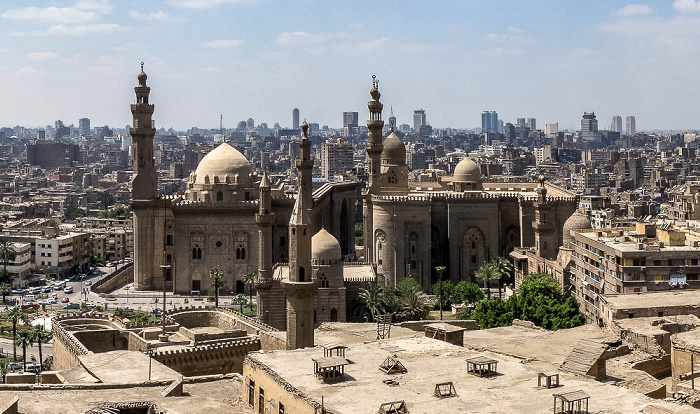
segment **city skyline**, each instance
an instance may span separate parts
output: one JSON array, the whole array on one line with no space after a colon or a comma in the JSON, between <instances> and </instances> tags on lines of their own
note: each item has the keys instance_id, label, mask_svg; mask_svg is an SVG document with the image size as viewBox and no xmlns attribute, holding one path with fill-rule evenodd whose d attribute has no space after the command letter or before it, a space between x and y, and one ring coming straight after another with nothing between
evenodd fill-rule
<instances>
[{"instance_id":1,"label":"city skyline","mask_svg":"<svg viewBox=\"0 0 700 414\"><path fill-rule=\"evenodd\" d=\"M225 128L235 128L238 122L252 117L255 122L291 126L291 109L299 107L301 119L339 129L342 111L358 111L362 120L372 74L380 79L384 102L392 107L398 124L412 124L413 109L425 108L428 123L434 127L478 128L483 109L496 110L503 121L512 123L524 113L543 122L559 122L559 129L576 130L582 113L594 111L601 120L631 113L642 122L637 130L697 129L691 92L700 80L693 70L695 57L687 52L700 44L700 38L691 28L700 21L700 2L684 0L660 4L633 4L623 1L579 3L497 1L493 2L446 2L438 8L424 2L358 2L343 4L308 1L289 3L258 0L167 0L150 2L93 0L17 1L0 7L1 37L0 89L6 98L0 104L0 126L42 127L59 119L77 126L79 118L90 118L93 125L123 126L131 121L122 104L131 101L130 86L142 60L159 107L154 116L157 125L185 130L193 126L216 129L222 113Z\"/></svg>"}]
</instances>

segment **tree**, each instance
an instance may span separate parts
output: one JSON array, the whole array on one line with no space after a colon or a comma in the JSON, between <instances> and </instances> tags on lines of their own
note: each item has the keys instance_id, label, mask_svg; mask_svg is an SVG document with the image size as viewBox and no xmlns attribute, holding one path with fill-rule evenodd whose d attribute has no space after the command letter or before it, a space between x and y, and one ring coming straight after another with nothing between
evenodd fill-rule
<instances>
[{"instance_id":1,"label":"tree","mask_svg":"<svg viewBox=\"0 0 700 414\"><path fill-rule=\"evenodd\" d=\"M255 278L256 274L255 272L250 272L246 274L245 274L243 278L243 280L244 284L248 285L249 291L249 296L250 300L249 302L252 307L253 299L253 286L255 282Z\"/></svg>"},{"instance_id":2,"label":"tree","mask_svg":"<svg viewBox=\"0 0 700 414\"><path fill-rule=\"evenodd\" d=\"M16 259L16 251L14 247L14 243L4 237L0 237L0 260L2 260L3 268L3 277L2 282L7 282L9 278L9 274L7 270L8 264Z\"/></svg>"},{"instance_id":3,"label":"tree","mask_svg":"<svg viewBox=\"0 0 700 414\"><path fill-rule=\"evenodd\" d=\"M401 315L404 319L411 320L417 320L424 319L428 316L429 312L433 305L427 295L418 287L415 287L405 292L402 292L401 302L402 308Z\"/></svg>"},{"instance_id":4,"label":"tree","mask_svg":"<svg viewBox=\"0 0 700 414\"><path fill-rule=\"evenodd\" d=\"M382 287L377 283L369 285L367 289L361 288L358 298L360 302L370 314L372 319L376 319L376 317L384 312L384 308L383 304L384 300L384 292Z\"/></svg>"},{"instance_id":5,"label":"tree","mask_svg":"<svg viewBox=\"0 0 700 414\"><path fill-rule=\"evenodd\" d=\"M460 281L454 288L454 298L455 302L469 304L474 304L484 299L485 295L483 291L477 284L469 282L464 281Z\"/></svg>"},{"instance_id":6,"label":"tree","mask_svg":"<svg viewBox=\"0 0 700 414\"><path fill-rule=\"evenodd\" d=\"M243 314L243 304L245 304L246 300L245 295L241 293L240 293L234 297L233 301L240 306L240 313Z\"/></svg>"},{"instance_id":7,"label":"tree","mask_svg":"<svg viewBox=\"0 0 700 414\"><path fill-rule=\"evenodd\" d=\"M64 214L64 219L68 221L72 221L77 219L78 218L87 216L87 214L85 210L75 207L69 207L65 209Z\"/></svg>"},{"instance_id":8,"label":"tree","mask_svg":"<svg viewBox=\"0 0 700 414\"><path fill-rule=\"evenodd\" d=\"M514 314L516 318L533 322L536 325L549 330L555 330L579 326L586 322L580 314L578 303L571 297L565 297L559 283L548 274L536 273L525 277L519 288L518 293L512 297Z\"/></svg>"},{"instance_id":9,"label":"tree","mask_svg":"<svg viewBox=\"0 0 700 414\"><path fill-rule=\"evenodd\" d=\"M490 287L491 281L496 279L499 277L492 263L487 263L482 266L475 272L475 276L477 280L484 282L484 284L487 290L487 295L489 299L491 298Z\"/></svg>"},{"instance_id":10,"label":"tree","mask_svg":"<svg viewBox=\"0 0 700 414\"><path fill-rule=\"evenodd\" d=\"M401 308L401 303L400 298L401 294L399 290L395 288L385 288L383 293L382 300L382 306L385 313L392 314L398 314Z\"/></svg>"},{"instance_id":11,"label":"tree","mask_svg":"<svg viewBox=\"0 0 700 414\"><path fill-rule=\"evenodd\" d=\"M50 340L52 336L51 332L45 331L43 325L36 325L34 328L34 340L36 340L38 344L39 352L39 361L43 369L44 359L43 361L42 343L46 343Z\"/></svg>"},{"instance_id":12,"label":"tree","mask_svg":"<svg viewBox=\"0 0 700 414\"><path fill-rule=\"evenodd\" d=\"M502 257L496 257L491 263L493 266L498 277L499 298L502 298L501 291L502 286L504 282L509 281L513 270L513 266L511 262L507 259Z\"/></svg>"},{"instance_id":13,"label":"tree","mask_svg":"<svg viewBox=\"0 0 700 414\"><path fill-rule=\"evenodd\" d=\"M356 223L355 226L355 245L358 246L363 246L363 224L361 223Z\"/></svg>"},{"instance_id":14,"label":"tree","mask_svg":"<svg viewBox=\"0 0 700 414\"><path fill-rule=\"evenodd\" d=\"M419 283L413 278L411 277L407 277L403 279L398 283L397 288L399 292L406 292L416 287L420 288L420 287Z\"/></svg>"},{"instance_id":15,"label":"tree","mask_svg":"<svg viewBox=\"0 0 700 414\"><path fill-rule=\"evenodd\" d=\"M452 295L453 285L451 281L447 281L443 282L442 277L446 269L446 266L436 266L435 269L438 277L438 281L433 287L433 294L438 297L438 303L440 315L440 320L443 320L443 304L450 301L445 299L448 298Z\"/></svg>"},{"instance_id":16,"label":"tree","mask_svg":"<svg viewBox=\"0 0 700 414\"><path fill-rule=\"evenodd\" d=\"M481 329L512 325L513 319L514 319L510 301L504 301L498 298L491 300L483 300L478 303L471 315L471 318L475 320Z\"/></svg>"},{"instance_id":17,"label":"tree","mask_svg":"<svg viewBox=\"0 0 700 414\"><path fill-rule=\"evenodd\" d=\"M0 291L2 295L2 299L3 303L4 303L6 299L6 295L10 289L10 285L8 283L4 282L0 282ZM1 281L3 279L1 278L0 278Z\"/></svg>"},{"instance_id":18,"label":"tree","mask_svg":"<svg viewBox=\"0 0 700 414\"><path fill-rule=\"evenodd\" d=\"M13 360L16 361L17 359L16 345L17 337L17 325L19 320L24 317L25 314L19 306L13 308L5 314L5 317L12 320L13 349Z\"/></svg>"},{"instance_id":19,"label":"tree","mask_svg":"<svg viewBox=\"0 0 700 414\"><path fill-rule=\"evenodd\" d=\"M26 368L26 350L27 346L32 346L34 339L34 334L33 330L29 329L23 329L18 332L14 341L16 345L22 347L23 355L23 368Z\"/></svg>"},{"instance_id":20,"label":"tree","mask_svg":"<svg viewBox=\"0 0 700 414\"><path fill-rule=\"evenodd\" d=\"M218 307L219 301L219 289L223 286L223 282L224 274L220 267L218 266L209 271L209 276L211 281L211 285L214 289L215 299L215 307L219 308Z\"/></svg>"}]
</instances>

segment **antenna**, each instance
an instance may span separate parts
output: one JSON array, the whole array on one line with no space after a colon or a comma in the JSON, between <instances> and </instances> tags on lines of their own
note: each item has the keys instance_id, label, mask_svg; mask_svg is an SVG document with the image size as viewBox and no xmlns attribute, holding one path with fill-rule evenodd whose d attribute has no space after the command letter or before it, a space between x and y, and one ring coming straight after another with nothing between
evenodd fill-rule
<instances>
[{"instance_id":1,"label":"antenna","mask_svg":"<svg viewBox=\"0 0 700 414\"><path fill-rule=\"evenodd\" d=\"M222 124L223 120L223 116L221 113L220 118L220 133L223 134L223 128Z\"/></svg>"}]
</instances>

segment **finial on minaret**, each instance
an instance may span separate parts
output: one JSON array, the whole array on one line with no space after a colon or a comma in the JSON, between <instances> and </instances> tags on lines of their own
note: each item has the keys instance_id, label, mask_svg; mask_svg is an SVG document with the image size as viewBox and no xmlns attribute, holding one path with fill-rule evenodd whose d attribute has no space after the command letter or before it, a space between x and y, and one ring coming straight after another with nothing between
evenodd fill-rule
<instances>
[{"instance_id":1,"label":"finial on minaret","mask_svg":"<svg viewBox=\"0 0 700 414\"><path fill-rule=\"evenodd\" d=\"M144 67L144 62L143 61L139 64L141 64L141 70L143 73Z\"/></svg>"},{"instance_id":2,"label":"finial on minaret","mask_svg":"<svg viewBox=\"0 0 700 414\"><path fill-rule=\"evenodd\" d=\"M301 126L302 132L302 139L308 139L308 134L307 136L308 128L309 128L307 123L305 119Z\"/></svg>"},{"instance_id":3,"label":"finial on minaret","mask_svg":"<svg viewBox=\"0 0 700 414\"><path fill-rule=\"evenodd\" d=\"M141 71L138 76L137 78L139 83L139 86L145 87L147 86L146 84L147 76L145 72L144 71L144 62L141 62Z\"/></svg>"}]
</instances>

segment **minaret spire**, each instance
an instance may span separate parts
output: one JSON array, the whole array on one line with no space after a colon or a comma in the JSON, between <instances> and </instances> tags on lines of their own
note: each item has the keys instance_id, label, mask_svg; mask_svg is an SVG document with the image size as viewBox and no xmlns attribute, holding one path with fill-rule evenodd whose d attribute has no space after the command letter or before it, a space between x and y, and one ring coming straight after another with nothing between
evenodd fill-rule
<instances>
[{"instance_id":1,"label":"minaret spire","mask_svg":"<svg viewBox=\"0 0 700 414\"><path fill-rule=\"evenodd\" d=\"M257 314L260 321L279 329L284 329L284 312L273 308L271 299L273 254L272 253L272 229L275 219L275 215L272 211L271 200L271 183L268 176L267 171L264 171L260 184L259 211L256 215L256 220L259 230L258 273L255 283L258 301Z\"/></svg>"},{"instance_id":2,"label":"minaret spire","mask_svg":"<svg viewBox=\"0 0 700 414\"><path fill-rule=\"evenodd\" d=\"M369 159L369 179L368 185L370 194L379 194L380 181L379 177L380 173L380 158L383 147L382 144L382 131L384 123L381 117L383 106L379 100L381 95L378 89L379 82L374 74L370 93L371 99L368 103L369 117L367 124L369 131L369 140L366 149Z\"/></svg>"},{"instance_id":3,"label":"minaret spire","mask_svg":"<svg viewBox=\"0 0 700 414\"><path fill-rule=\"evenodd\" d=\"M133 142L133 169L134 177L132 183L132 200L152 200L157 198L157 174L153 157L153 138L156 130L152 126L152 116L155 106L149 103L150 88L146 84L147 76L143 69L143 62L141 62L141 72L137 75L138 84L135 88L136 103L131 105L131 110L133 118L133 126L130 130Z\"/></svg>"}]
</instances>

